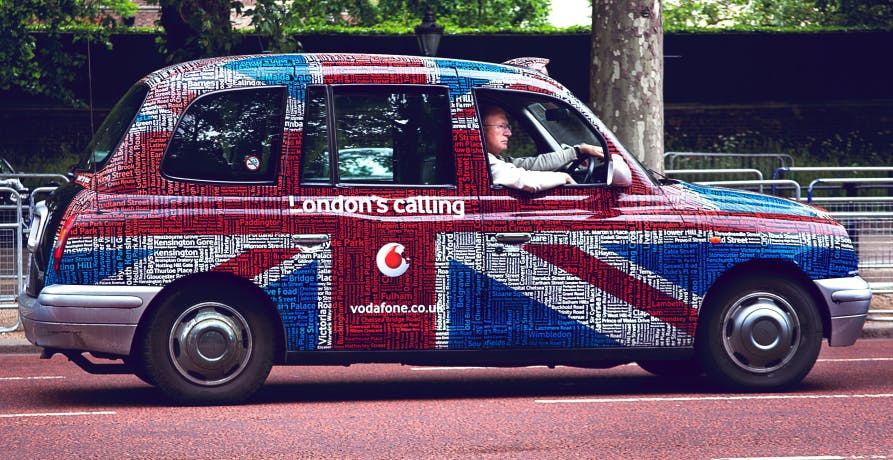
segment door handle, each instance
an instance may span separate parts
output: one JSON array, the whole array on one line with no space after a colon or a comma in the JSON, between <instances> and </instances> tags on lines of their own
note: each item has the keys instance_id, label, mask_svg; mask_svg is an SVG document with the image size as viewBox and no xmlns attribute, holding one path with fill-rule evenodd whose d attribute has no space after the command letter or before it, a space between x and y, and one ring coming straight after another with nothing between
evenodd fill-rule
<instances>
[{"instance_id":1,"label":"door handle","mask_svg":"<svg viewBox=\"0 0 893 460\"><path fill-rule=\"evenodd\" d=\"M500 243L511 244L522 244L530 241L531 237L531 233L497 233L495 236L496 241Z\"/></svg>"},{"instance_id":2,"label":"door handle","mask_svg":"<svg viewBox=\"0 0 893 460\"><path fill-rule=\"evenodd\" d=\"M301 245L313 246L314 245L320 245L326 243L330 241L329 235L325 234L303 234L299 235L292 235L292 239L294 243Z\"/></svg>"}]
</instances>

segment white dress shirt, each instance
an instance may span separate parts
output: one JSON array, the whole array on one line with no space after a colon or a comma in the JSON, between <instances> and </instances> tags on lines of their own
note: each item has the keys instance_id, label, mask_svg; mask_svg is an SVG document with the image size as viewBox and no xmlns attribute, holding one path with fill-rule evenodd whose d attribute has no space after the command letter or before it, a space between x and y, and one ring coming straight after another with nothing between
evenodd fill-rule
<instances>
[{"instance_id":1,"label":"white dress shirt","mask_svg":"<svg viewBox=\"0 0 893 460\"><path fill-rule=\"evenodd\" d=\"M568 146L560 150L535 156L507 159L488 153L489 164L494 185L501 185L530 192L537 192L553 188L566 183L567 174L553 170L576 159L577 155L573 147Z\"/></svg>"}]
</instances>

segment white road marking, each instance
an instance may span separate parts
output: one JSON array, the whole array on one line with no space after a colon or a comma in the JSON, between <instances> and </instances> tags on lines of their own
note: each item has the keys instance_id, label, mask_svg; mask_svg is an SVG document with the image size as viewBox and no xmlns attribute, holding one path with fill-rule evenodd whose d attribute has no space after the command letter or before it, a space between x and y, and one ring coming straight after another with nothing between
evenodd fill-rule
<instances>
[{"instance_id":1,"label":"white road marking","mask_svg":"<svg viewBox=\"0 0 893 460\"><path fill-rule=\"evenodd\" d=\"M0 414L0 418L14 418L37 417L50 417L73 416L109 415L115 415L116 411L94 411L90 412L64 412L42 413L29 413L7 414Z\"/></svg>"},{"instance_id":2,"label":"white road marking","mask_svg":"<svg viewBox=\"0 0 893 460\"><path fill-rule=\"evenodd\" d=\"M446 366L442 367L414 367L409 369L412 371L441 371L464 370L476 370L499 369L519 369L515 367L498 367L476 366ZM549 366L541 365L539 366L526 366L521 368L533 369L536 368L546 368ZM564 367L562 366L554 366L557 367Z\"/></svg>"},{"instance_id":3,"label":"white road marking","mask_svg":"<svg viewBox=\"0 0 893 460\"><path fill-rule=\"evenodd\" d=\"M0 377L0 381L11 381L32 380L43 380L60 379L64 379L64 376L28 376L26 377Z\"/></svg>"},{"instance_id":4,"label":"white road marking","mask_svg":"<svg viewBox=\"0 0 893 460\"><path fill-rule=\"evenodd\" d=\"M885 356L880 358L850 358L828 359L818 359L817 362L864 362L887 361L893 361L893 357L886 358Z\"/></svg>"},{"instance_id":5,"label":"white road marking","mask_svg":"<svg viewBox=\"0 0 893 460\"><path fill-rule=\"evenodd\" d=\"M497 369L507 369L507 367L477 366L443 366L441 367L433 366L431 367L413 367L409 370L416 371L438 371L461 370L474 370ZM878 358L856 358L818 359L817 362L822 363L869 362L876 362L893 361L893 357L880 357ZM527 366L522 368L547 368L548 366L538 365L540 366ZM619 365L622 366L638 366L635 362ZM556 368L566 367L568 366L553 366Z\"/></svg>"},{"instance_id":6,"label":"white road marking","mask_svg":"<svg viewBox=\"0 0 893 460\"><path fill-rule=\"evenodd\" d=\"M489 369L488 367L466 366L459 366L455 367L414 367L409 369L412 371L429 371L462 370L468 370Z\"/></svg>"},{"instance_id":7,"label":"white road marking","mask_svg":"<svg viewBox=\"0 0 893 460\"><path fill-rule=\"evenodd\" d=\"M726 458L713 459L716 460L828 460L873 459L887 459L887 456L869 455L870 456L854 455L852 456L809 456L765 457L748 457Z\"/></svg>"},{"instance_id":8,"label":"white road marking","mask_svg":"<svg viewBox=\"0 0 893 460\"><path fill-rule=\"evenodd\" d=\"M854 399L877 398L893 398L893 394L838 394L834 395L756 395L722 396L682 397L642 397L620 398L576 399L539 399L534 401L535 403L548 404L577 403L620 403L643 402L678 402L701 401L729 401L752 400L775 400L798 399Z\"/></svg>"}]
</instances>

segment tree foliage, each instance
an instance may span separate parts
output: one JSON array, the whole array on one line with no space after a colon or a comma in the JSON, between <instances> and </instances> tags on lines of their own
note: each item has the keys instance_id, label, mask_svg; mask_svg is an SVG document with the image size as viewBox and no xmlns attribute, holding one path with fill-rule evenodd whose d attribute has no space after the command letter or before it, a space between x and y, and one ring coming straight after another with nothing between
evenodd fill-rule
<instances>
[{"instance_id":1,"label":"tree foliage","mask_svg":"<svg viewBox=\"0 0 893 460\"><path fill-rule=\"evenodd\" d=\"M51 96L71 104L79 104L70 88L75 70L84 64L85 54L65 52L60 36L64 32L71 32L75 42L85 42L110 47L109 34L118 23L110 13L123 17L132 17L137 7L128 0L0 0L0 63L0 90L18 89L29 94ZM39 42L29 29L38 28L45 32L45 38ZM96 27L77 27L88 24Z\"/></svg>"},{"instance_id":2,"label":"tree foliage","mask_svg":"<svg viewBox=\"0 0 893 460\"><path fill-rule=\"evenodd\" d=\"M258 0L253 8L245 8L240 0L150 0L162 7L163 34L158 40L169 61L176 62L194 58L228 54L245 35L232 27L231 12L239 13L250 19L251 31L264 37L263 49L284 52L301 50L293 34L303 30L362 31L366 33L410 33L420 21L429 2L425 0ZM76 69L83 66L87 48L75 53L64 51L62 34L71 33L76 43L83 42L110 47L109 34L117 27L115 17L132 17L137 7L129 0L0 0L0 82L0 91L15 88L30 94L47 95L73 104L78 103L69 87ZM893 29L893 4L888 0L664 0L664 30L775 28L793 30L823 27ZM447 33L459 31L548 31L549 0L441 0L430 4L439 24L446 26ZM39 41L30 31L43 30ZM577 27L576 32L589 31L587 27Z\"/></svg>"},{"instance_id":3,"label":"tree foliage","mask_svg":"<svg viewBox=\"0 0 893 460\"><path fill-rule=\"evenodd\" d=\"M255 32L267 38L267 42L263 49L272 52L292 52L300 50L302 46L286 29L288 14L288 8L280 0L257 0L253 9L246 10L245 14L251 18L251 24Z\"/></svg>"},{"instance_id":4,"label":"tree foliage","mask_svg":"<svg viewBox=\"0 0 893 460\"><path fill-rule=\"evenodd\" d=\"M288 27L299 27L330 25L367 26L379 23L381 17L377 7L370 0L294 0L287 8L285 19Z\"/></svg>"},{"instance_id":5,"label":"tree foliage","mask_svg":"<svg viewBox=\"0 0 893 460\"><path fill-rule=\"evenodd\" d=\"M325 0L293 0L289 9L290 27L337 25L369 27L384 24L402 26L409 29L419 23L426 9L430 5L438 23L463 28L491 27L502 28L527 28L547 25L550 0L441 0L437 2L430 2L422 0Z\"/></svg>"},{"instance_id":6,"label":"tree foliage","mask_svg":"<svg viewBox=\"0 0 893 460\"><path fill-rule=\"evenodd\" d=\"M893 4L887 0L664 0L664 28L674 30L693 28L741 29L750 27L757 28L784 28L788 29L830 27L878 29L893 29Z\"/></svg>"},{"instance_id":7,"label":"tree foliage","mask_svg":"<svg viewBox=\"0 0 893 460\"><path fill-rule=\"evenodd\" d=\"M294 0L287 2L276 0L258 0L253 8L246 9L240 0L149 0L162 8L160 23L165 32L159 39L160 47L171 63L189 59L227 54L243 37L235 31L230 20L230 13L249 17L254 30L267 39L264 49L278 52L298 50L301 45L290 35L296 30L327 28L349 28L387 27L409 33L420 21L429 2L417 0ZM479 27L521 29L546 25L550 0L442 0L431 5L439 23L455 29Z\"/></svg>"},{"instance_id":8,"label":"tree foliage","mask_svg":"<svg viewBox=\"0 0 893 460\"><path fill-rule=\"evenodd\" d=\"M146 3L158 4L161 8L159 24L164 30L164 34L158 39L159 46L169 62L178 62L199 57L227 55L238 38L230 20L232 12L241 14L242 2L230 0L150 0Z\"/></svg>"},{"instance_id":9,"label":"tree foliage","mask_svg":"<svg viewBox=\"0 0 893 460\"><path fill-rule=\"evenodd\" d=\"M439 23L449 26L468 28L490 27L495 28L530 28L546 25L550 7L550 0L444 0L433 3L420 0L379 0L379 7L384 17L410 27L418 24L429 3Z\"/></svg>"},{"instance_id":10,"label":"tree foliage","mask_svg":"<svg viewBox=\"0 0 893 460\"><path fill-rule=\"evenodd\" d=\"M300 45L286 29L289 19L289 9L284 2L276 0L257 0L253 8L244 9L243 2L235 0L148 0L148 3L157 4L161 9L161 16L158 23L163 29L163 33L157 40L160 50L165 55L168 62L181 62L186 60L230 54L231 50L244 38L233 26L232 17L240 15L249 18L253 31L265 37L268 43L262 44L263 49L274 52L291 52L299 49Z\"/></svg>"}]
</instances>

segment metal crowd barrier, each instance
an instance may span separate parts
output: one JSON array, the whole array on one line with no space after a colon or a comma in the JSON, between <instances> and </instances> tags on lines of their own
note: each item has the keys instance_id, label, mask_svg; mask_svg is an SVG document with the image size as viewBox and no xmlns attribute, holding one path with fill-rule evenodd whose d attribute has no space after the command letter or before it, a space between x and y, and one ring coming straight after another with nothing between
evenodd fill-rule
<instances>
[{"instance_id":1,"label":"metal crowd barrier","mask_svg":"<svg viewBox=\"0 0 893 460\"><path fill-rule=\"evenodd\" d=\"M0 200L8 203L0 205L0 333L18 330L21 324L17 309L17 297L24 288L25 274L25 245L26 233L32 220L34 205L45 197L57 187L37 187L29 192L18 182L20 189L9 186L0 186ZM0 174L0 179L35 180L41 182L56 181L60 183L68 182L67 176L56 174L23 174Z\"/></svg>"},{"instance_id":2,"label":"metal crowd barrier","mask_svg":"<svg viewBox=\"0 0 893 460\"><path fill-rule=\"evenodd\" d=\"M11 187L0 187L0 196L4 200L8 200L12 203L0 205L0 210L3 218L0 222L0 261L0 310L10 310L17 309L16 299L23 286L22 282L24 273L23 268L23 237L22 198L18 191ZM1 316L4 324L0 324L0 332L10 332L18 329L21 324L18 313L5 314ZM12 322L9 318L14 318L14 324L5 324Z\"/></svg>"},{"instance_id":3,"label":"metal crowd barrier","mask_svg":"<svg viewBox=\"0 0 893 460\"><path fill-rule=\"evenodd\" d=\"M794 160L791 155L779 153L722 153L700 152L665 152L664 157L665 168L670 170L681 169L718 169L741 168L753 168L765 173L781 168L794 166Z\"/></svg>"},{"instance_id":4,"label":"metal crowd barrier","mask_svg":"<svg viewBox=\"0 0 893 460\"><path fill-rule=\"evenodd\" d=\"M873 321L893 321L893 305L889 306L891 307L877 308L869 310L868 320ZM888 295L893 294L893 282L878 282L874 283L871 283L873 294L884 294Z\"/></svg>"},{"instance_id":5,"label":"metal crowd barrier","mask_svg":"<svg viewBox=\"0 0 893 460\"><path fill-rule=\"evenodd\" d=\"M735 168L733 169L691 169L669 170L665 170L664 173L668 175L680 175L693 174L698 175L711 174L722 175L745 174L753 174L756 178L756 180L763 180L763 175L760 170L751 168Z\"/></svg>"},{"instance_id":6,"label":"metal crowd barrier","mask_svg":"<svg viewBox=\"0 0 893 460\"><path fill-rule=\"evenodd\" d=\"M42 182L49 182L52 180L58 179L64 182L70 182L67 176L63 174L47 173L15 173L13 174L0 174L0 179L8 179L12 178L19 179L36 179Z\"/></svg>"},{"instance_id":7,"label":"metal crowd barrier","mask_svg":"<svg viewBox=\"0 0 893 460\"><path fill-rule=\"evenodd\" d=\"M752 190L762 192L767 191L775 195L789 194L789 198L823 207L846 228L858 253L860 275L868 281L874 294L884 296L893 295L893 217L893 177L864 177L870 175L893 174L893 167L882 166L824 167L795 167L791 159L790 165L784 164L774 169L771 180L739 180L699 181L700 184ZM873 321L893 321L893 307L872 308L869 312L869 319ZM702 174L737 174L747 160L741 159L725 171L713 169ZM671 152L665 155L668 168L673 167L679 156L688 155L695 161L700 154ZM809 182L805 199L801 194L801 185L794 177L795 173L804 173L798 179ZM742 154L711 154L730 161ZM687 170L670 170L667 175L696 174ZM782 158L775 158L782 163L789 160ZM855 173L863 177L851 177Z\"/></svg>"},{"instance_id":8,"label":"metal crowd barrier","mask_svg":"<svg viewBox=\"0 0 893 460\"><path fill-rule=\"evenodd\" d=\"M840 173L861 172L893 172L893 167L862 166L842 167L797 167L793 166L783 166L776 169L773 173L772 179L779 179L781 174L785 173L802 172Z\"/></svg>"},{"instance_id":9,"label":"metal crowd barrier","mask_svg":"<svg viewBox=\"0 0 893 460\"><path fill-rule=\"evenodd\" d=\"M817 185L822 183L827 184L854 184L859 185L866 184L870 185L875 184L887 184L886 187L893 187L893 178L866 178L819 178L812 181L809 186L808 191L808 202L812 202L813 197L813 193ZM849 197L853 199L858 197Z\"/></svg>"},{"instance_id":10,"label":"metal crowd barrier","mask_svg":"<svg viewBox=\"0 0 893 460\"><path fill-rule=\"evenodd\" d=\"M772 174L772 179L780 179L788 175L793 179L796 173L803 173L807 177L802 177L798 180L805 182L810 181L808 188L808 199L811 200L817 197L816 192L820 190L832 194L839 194L842 190L847 194L846 198L861 200L866 196L860 192L864 190L881 190L880 195L886 189L888 198L893 187L893 180L889 177L877 177L876 174L880 173L893 174L893 167L884 166L810 167L791 167L778 167ZM861 174L855 178L853 174Z\"/></svg>"},{"instance_id":11,"label":"metal crowd barrier","mask_svg":"<svg viewBox=\"0 0 893 460\"><path fill-rule=\"evenodd\" d=\"M33 211L34 205L39 202L45 200L57 187L53 186L51 187L38 187L30 191L29 200L29 205Z\"/></svg>"}]
</instances>

